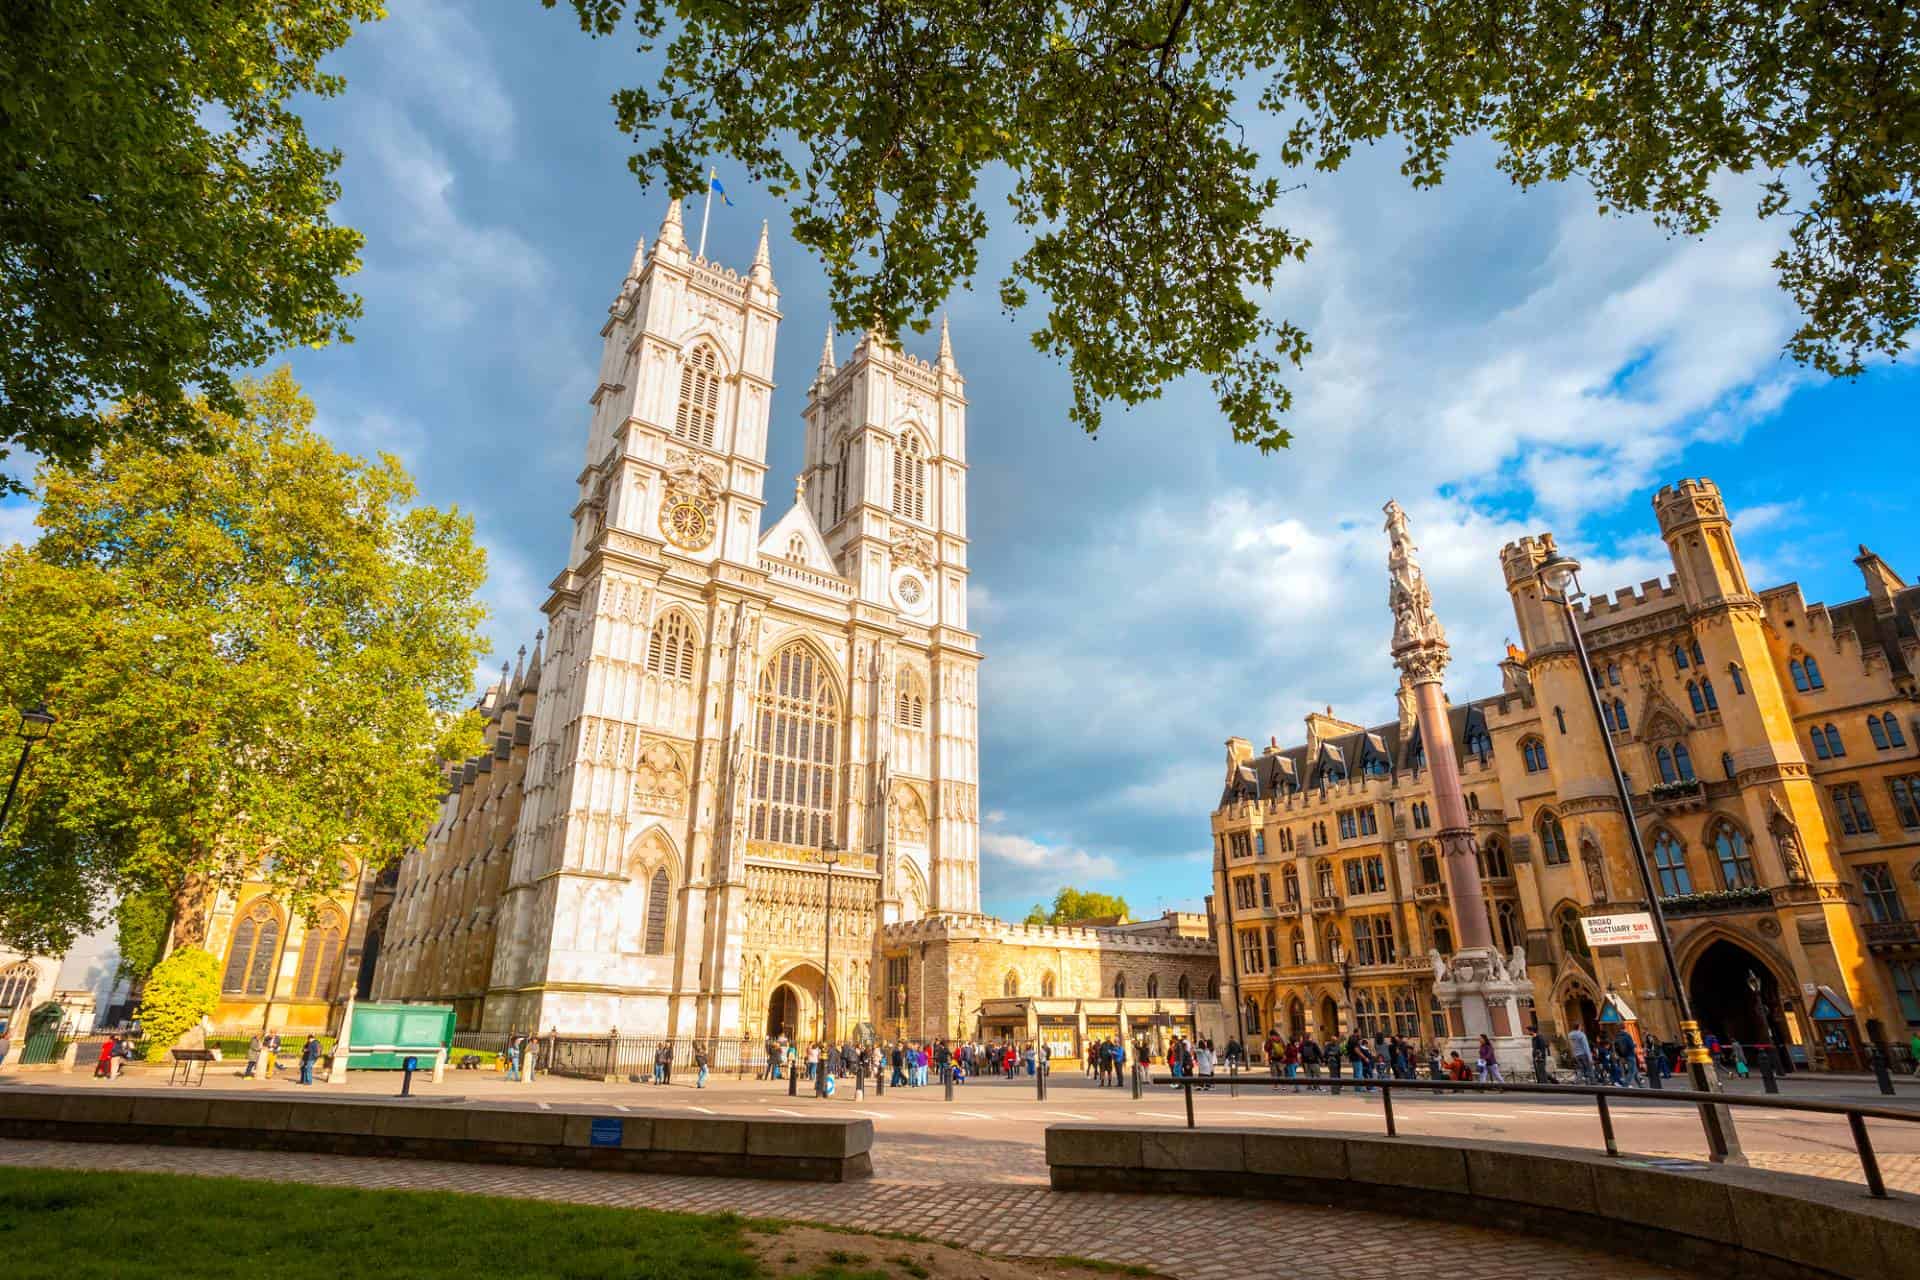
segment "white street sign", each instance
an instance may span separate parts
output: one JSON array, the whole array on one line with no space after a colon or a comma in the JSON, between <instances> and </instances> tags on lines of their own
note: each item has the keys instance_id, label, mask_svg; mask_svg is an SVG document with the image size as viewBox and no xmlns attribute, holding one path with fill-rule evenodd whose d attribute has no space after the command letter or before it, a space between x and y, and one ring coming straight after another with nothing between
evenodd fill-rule
<instances>
[{"instance_id":1,"label":"white street sign","mask_svg":"<svg viewBox=\"0 0 1920 1280\"><path fill-rule=\"evenodd\" d=\"M1581 923L1588 942L1594 946L1611 946L1658 941L1650 913L1625 913L1619 915L1583 917Z\"/></svg>"}]
</instances>

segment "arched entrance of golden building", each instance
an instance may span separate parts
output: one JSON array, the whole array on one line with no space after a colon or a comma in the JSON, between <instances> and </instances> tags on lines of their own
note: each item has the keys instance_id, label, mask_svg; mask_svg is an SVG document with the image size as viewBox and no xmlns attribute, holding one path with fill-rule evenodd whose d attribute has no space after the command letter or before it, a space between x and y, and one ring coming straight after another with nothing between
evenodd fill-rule
<instances>
[{"instance_id":1,"label":"arched entrance of golden building","mask_svg":"<svg viewBox=\"0 0 1920 1280\"><path fill-rule=\"evenodd\" d=\"M1770 1045L1777 1064L1787 1057L1780 985L1771 966L1747 948L1725 937L1714 940L1693 960L1688 977L1688 991L1694 1014L1704 1033L1710 1033L1723 1042L1737 1042L1750 1050L1759 1045Z\"/></svg>"}]
</instances>

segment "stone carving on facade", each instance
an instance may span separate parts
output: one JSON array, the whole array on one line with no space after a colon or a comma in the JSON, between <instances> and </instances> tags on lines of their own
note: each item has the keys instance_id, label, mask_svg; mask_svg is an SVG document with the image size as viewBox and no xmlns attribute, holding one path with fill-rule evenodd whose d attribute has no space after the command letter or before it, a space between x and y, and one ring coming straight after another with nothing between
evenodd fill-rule
<instances>
[{"instance_id":1,"label":"stone carving on facade","mask_svg":"<svg viewBox=\"0 0 1920 1280\"><path fill-rule=\"evenodd\" d=\"M898 565L918 567L924 572L931 573L935 562L935 550L931 539L924 532L908 528L893 543L894 559Z\"/></svg>"},{"instance_id":2,"label":"stone carving on facade","mask_svg":"<svg viewBox=\"0 0 1920 1280\"><path fill-rule=\"evenodd\" d=\"M1388 565L1390 577L1389 605L1395 620L1392 648L1396 660L1415 681L1424 677L1427 670L1434 668L1436 656L1428 651L1437 650L1437 665L1444 666L1446 659L1446 642L1444 630L1433 611L1430 591L1413 553L1418 550L1409 534L1405 512L1396 501L1389 501L1384 508L1390 543ZM1406 660L1415 659L1418 669L1409 668ZM1439 670L1433 669L1433 678L1437 678Z\"/></svg>"},{"instance_id":3,"label":"stone carving on facade","mask_svg":"<svg viewBox=\"0 0 1920 1280\"><path fill-rule=\"evenodd\" d=\"M711 544L717 532L719 503L724 473L718 465L677 449L668 449L666 459L669 469L665 477L666 486L660 508L659 527L670 542L686 550L701 550Z\"/></svg>"},{"instance_id":4,"label":"stone carving on facade","mask_svg":"<svg viewBox=\"0 0 1920 1280\"><path fill-rule=\"evenodd\" d=\"M1448 981L1449 971L1448 959L1436 948L1430 948L1428 952L1428 961L1432 968L1434 982Z\"/></svg>"},{"instance_id":5,"label":"stone carving on facade","mask_svg":"<svg viewBox=\"0 0 1920 1280\"><path fill-rule=\"evenodd\" d=\"M1603 861L1598 849L1593 845L1582 840L1582 862L1589 884L1591 901L1597 904L1608 901L1609 895L1604 872Z\"/></svg>"},{"instance_id":6,"label":"stone carving on facade","mask_svg":"<svg viewBox=\"0 0 1920 1280\"><path fill-rule=\"evenodd\" d=\"M1811 878L1810 866L1803 841L1797 826L1773 793L1768 792L1769 815L1768 826L1790 880L1796 884L1808 883Z\"/></svg>"},{"instance_id":7,"label":"stone carving on facade","mask_svg":"<svg viewBox=\"0 0 1920 1280\"><path fill-rule=\"evenodd\" d=\"M924 806L914 788L902 782L893 788L888 803L889 833L894 843L924 843L927 839L928 825Z\"/></svg>"},{"instance_id":8,"label":"stone carving on facade","mask_svg":"<svg viewBox=\"0 0 1920 1280\"><path fill-rule=\"evenodd\" d=\"M689 787L686 769L678 753L666 741L655 739L644 744L634 770L633 794L636 807L642 812L673 816L684 815Z\"/></svg>"}]
</instances>

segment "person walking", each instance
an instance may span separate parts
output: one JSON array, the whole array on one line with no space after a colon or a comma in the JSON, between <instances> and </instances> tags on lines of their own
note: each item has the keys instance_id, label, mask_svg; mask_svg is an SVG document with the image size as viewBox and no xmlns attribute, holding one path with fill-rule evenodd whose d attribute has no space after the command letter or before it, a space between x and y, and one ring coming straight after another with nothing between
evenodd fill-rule
<instances>
[{"instance_id":1,"label":"person walking","mask_svg":"<svg viewBox=\"0 0 1920 1280\"><path fill-rule=\"evenodd\" d=\"M1478 1057L1482 1076L1487 1081L1495 1083L1504 1083L1499 1063L1489 1037L1484 1033L1479 1036Z\"/></svg>"},{"instance_id":2,"label":"person walking","mask_svg":"<svg viewBox=\"0 0 1920 1280\"><path fill-rule=\"evenodd\" d=\"M1195 1054L1197 1073L1201 1083L1200 1088L1204 1091L1212 1091L1215 1068L1215 1057L1210 1040L1201 1040Z\"/></svg>"},{"instance_id":3,"label":"person walking","mask_svg":"<svg viewBox=\"0 0 1920 1280\"><path fill-rule=\"evenodd\" d=\"M277 1030L269 1029L264 1045L266 1057L265 1061L264 1078L271 1080L279 1067L279 1056L281 1048L281 1038Z\"/></svg>"},{"instance_id":4,"label":"person walking","mask_svg":"<svg viewBox=\"0 0 1920 1280\"><path fill-rule=\"evenodd\" d=\"M1308 1084L1309 1091L1319 1091L1321 1087L1319 1083L1323 1057L1319 1045L1309 1036L1302 1039L1297 1039L1288 1046L1289 1060L1297 1059L1304 1071Z\"/></svg>"},{"instance_id":5,"label":"person walking","mask_svg":"<svg viewBox=\"0 0 1920 1280\"><path fill-rule=\"evenodd\" d=\"M113 1076L113 1062L118 1043L118 1036L110 1036L102 1044L94 1072L94 1078L105 1078L111 1080Z\"/></svg>"},{"instance_id":6,"label":"person walking","mask_svg":"<svg viewBox=\"0 0 1920 1280\"><path fill-rule=\"evenodd\" d=\"M709 1058L703 1044L696 1041L693 1050L694 1063L697 1070L696 1089L704 1089L709 1073Z\"/></svg>"},{"instance_id":7,"label":"person walking","mask_svg":"<svg viewBox=\"0 0 1920 1280\"><path fill-rule=\"evenodd\" d=\"M249 1039L246 1063L240 1078L256 1078L262 1051L262 1038L258 1033L254 1033Z\"/></svg>"},{"instance_id":8,"label":"person walking","mask_svg":"<svg viewBox=\"0 0 1920 1280\"><path fill-rule=\"evenodd\" d=\"M314 1082L314 1068L321 1054L321 1046L318 1037L310 1033L303 1044L300 1056L300 1067L299 1084L311 1086Z\"/></svg>"},{"instance_id":9,"label":"person walking","mask_svg":"<svg viewBox=\"0 0 1920 1280\"><path fill-rule=\"evenodd\" d=\"M1343 1055L1340 1044L1336 1037L1330 1034L1322 1050L1323 1056L1327 1063L1330 1075L1330 1089L1332 1094L1337 1096L1341 1091L1340 1079L1342 1074Z\"/></svg>"},{"instance_id":10,"label":"person walking","mask_svg":"<svg viewBox=\"0 0 1920 1280\"><path fill-rule=\"evenodd\" d=\"M1616 1059L1620 1062L1625 1085L1629 1087L1643 1087L1639 1066L1637 1047L1630 1033L1623 1027L1616 1035L1613 1046Z\"/></svg>"},{"instance_id":11,"label":"person walking","mask_svg":"<svg viewBox=\"0 0 1920 1280\"><path fill-rule=\"evenodd\" d=\"M1595 1084L1592 1051L1588 1037L1583 1029L1577 1026L1569 1031L1567 1037L1577 1076L1582 1083Z\"/></svg>"},{"instance_id":12,"label":"person walking","mask_svg":"<svg viewBox=\"0 0 1920 1280\"><path fill-rule=\"evenodd\" d=\"M506 1047L505 1054L507 1065L507 1081L518 1082L521 1078L521 1065L523 1049L523 1038L517 1034L510 1037Z\"/></svg>"},{"instance_id":13,"label":"person walking","mask_svg":"<svg viewBox=\"0 0 1920 1280\"><path fill-rule=\"evenodd\" d=\"M1532 1028L1531 1043L1531 1052L1535 1083L1552 1083L1548 1068L1549 1043L1537 1023Z\"/></svg>"}]
</instances>

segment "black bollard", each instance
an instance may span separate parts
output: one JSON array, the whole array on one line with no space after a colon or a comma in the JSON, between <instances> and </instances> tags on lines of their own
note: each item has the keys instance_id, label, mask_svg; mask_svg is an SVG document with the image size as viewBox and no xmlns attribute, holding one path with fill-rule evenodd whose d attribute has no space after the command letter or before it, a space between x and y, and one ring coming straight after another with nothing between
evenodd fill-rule
<instances>
[{"instance_id":1,"label":"black bollard","mask_svg":"<svg viewBox=\"0 0 1920 1280\"><path fill-rule=\"evenodd\" d=\"M883 1053L876 1058L875 1067L875 1094L876 1098L884 1096L887 1075L889 1070L889 1059L887 1054Z\"/></svg>"},{"instance_id":2,"label":"black bollard","mask_svg":"<svg viewBox=\"0 0 1920 1280\"><path fill-rule=\"evenodd\" d=\"M945 1101L950 1102L954 1099L954 1083L951 1065L942 1065L941 1071L944 1088Z\"/></svg>"},{"instance_id":3,"label":"black bollard","mask_svg":"<svg viewBox=\"0 0 1920 1280\"><path fill-rule=\"evenodd\" d=\"M1776 1094L1780 1092L1774 1069L1772 1054L1769 1047L1762 1045L1757 1048L1756 1054L1764 1092L1768 1094Z\"/></svg>"},{"instance_id":4,"label":"black bollard","mask_svg":"<svg viewBox=\"0 0 1920 1280\"><path fill-rule=\"evenodd\" d=\"M1143 1091L1142 1068L1136 1061L1132 1068L1132 1095L1135 1100L1143 1099Z\"/></svg>"},{"instance_id":5,"label":"black bollard","mask_svg":"<svg viewBox=\"0 0 1920 1280\"><path fill-rule=\"evenodd\" d=\"M1037 1095L1037 1100L1045 1103L1047 1096L1047 1069L1044 1061L1036 1064L1035 1074Z\"/></svg>"},{"instance_id":6,"label":"black bollard","mask_svg":"<svg viewBox=\"0 0 1920 1280\"><path fill-rule=\"evenodd\" d=\"M410 1096L411 1081L414 1073L418 1068L418 1060L416 1056L409 1055L403 1059L403 1082L400 1096L405 1097Z\"/></svg>"},{"instance_id":7,"label":"black bollard","mask_svg":"<svg viewBox=\"0 0 1920 1280\"><path fill-rule=\"evenodd\" d=\"M797 1097L797 1087L799 1063L797 1058L785 1064L787 1072L789 1087L788 1092L790 1097Z\"/></svg>"},{"instance_id":8,"label":"black bollard","mask_svg":"<svg viewBox=\"0 0 1920 1280\"><path fill-rule=\"evenodd\" d=\"M1891 1096L1895 1092L1890 1075L1887 1055L1883 1046L1876 1044L1871 1049L1871 1064L1879 1092L1883 1095Z\"/></svg>"},{"instance_id":9,"label":"black bollard","mask_svg":"<svg viewBox=\"0 0 1920 1280\"><path fill-rule=\"evenodd\" d=\"M1229 1083L1230 1097L1237 1098L1237 1062L1233 1059L1229 1059Z\"/></svg>"}]
</instances>

